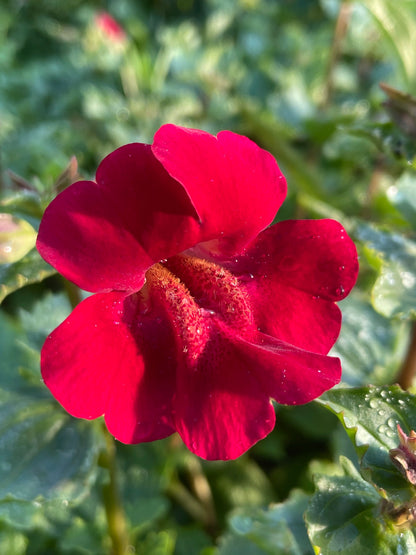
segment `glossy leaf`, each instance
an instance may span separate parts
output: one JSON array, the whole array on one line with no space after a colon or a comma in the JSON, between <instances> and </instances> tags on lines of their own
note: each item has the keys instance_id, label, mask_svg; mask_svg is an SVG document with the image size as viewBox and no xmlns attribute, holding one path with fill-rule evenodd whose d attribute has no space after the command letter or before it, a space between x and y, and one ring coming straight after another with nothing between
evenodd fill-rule
<instances>
[{"instance_id":1,"label":"glossy leaf","mask_svg":"<svg viewBox=\"0 0 416 555\"><path fill-rule=\"evenodd\" d=\"M342 476L318 476L316 480L316 492L311 499L308 509L305 516L310 538L315 547L315 551L324 555L333 555L341 553L345 555L375 555L395 555L399 553L411 554L416 548L415 539L411 531L397 532L387 524L380 515L379 507L381 499L376 490L360 476L348 459L343 459L343 465L346 473Z\"/></svg>"},{"instance_id":2,"label":"glossy leaf","mask_svg":"<svg viewBox=\"0 0 416 555\"><path fill-rule=\"evenodd\" d=\"M342 311L343 317L341 332L338 340L331 352L332 355L340 357L343 369L342 380L346 384L354 386L364 385L369 383L376 384L382 384L393 382L403 359L407 345L409 327L406 322L390 321L379 314L372 307L359 293L353 293L350 297L339 304Z\"/></svg>"},{"instance_id":3,"label":"glossy leaf","mask_svg":"<svg viewBox=\"0 0 416 555\"><path fill-rule=\"evenodd\" d=\"M358 238L362 241L367 252L367 256L373 263L379 267L379 274L372 291L372 303L375 309L386 317L414 318L416 314L416 242L396 233L392 233L381 231L373 227L363 225L358 228L357 233Z\"/></svg>"},{"instance_id":4,"label":"glossy leaf","mask_svg":"<svg viewBox=\"0 0 416 555\"><path fill-rule=\"evenodd\" d=\"M360 460L363 475L378 488L386 491L387 498L394 502L399 501L407 501L413 494L407 483L392 463L389 456L389 450L398 446L399 442L397 431L397 423L408 432L415 427L416 417L416 406L415 397L411 394L402 390L399 386L383 387L370 386L358 388L343 388L335 389L323 395L318 401L336 414L353 442Z\"/></svg>"},{"instance_id":5,"label":"glossy leaf","mask_svg":"<svg viewBox=\"0 0 416 555\"><path fill-rule=\"evenodd\" d=\"M305 555L313 553L312 548L306 534L303 518L303 514L306 509L309 496L302 492L296 490L286 502L270 506L267 510L257 509L241 510L231 517L229 524L230 531L220 542L219 555L258 555L288 553L295 555Z\"/></svg>"}]
</instances>

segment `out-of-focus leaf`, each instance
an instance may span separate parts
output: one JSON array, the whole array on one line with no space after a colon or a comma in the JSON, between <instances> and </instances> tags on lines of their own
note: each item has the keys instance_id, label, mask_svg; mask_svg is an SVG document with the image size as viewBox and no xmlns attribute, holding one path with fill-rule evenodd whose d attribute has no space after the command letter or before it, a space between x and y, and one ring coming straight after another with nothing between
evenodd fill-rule
<instances>
[{"instance_id":1,"label":"out-of-focus leaf","mask_svg":"<svg viewBox=\"0 0 416 555\"><path fill-rule=\"evenodd\" d=\"M413 139L416 139L416 97L402 92L384 83L380 83L381 89L387 94L388 98L384 105L392 118L405 135L407 135Z\"/></svg>"},{"instance_id":2,"label":"out-of-focus leaf","mask_svg":"<svg viewBox=\"0 0 416 555\"><path fill-rule=\"evenodd\" d=\"M416 84L416 52L414 48L414 37L416 33L416 25L414 5L414 0L402 0L399 2L396 0L365 0L365 2L360 2L371 14L377 23L391 51L395 56L407 85L411 86Z\"/></svg>"},{"instance_id":3,"label":"out-of-focus leaf","mask_svg":"<svg viewBox=\"0 0 416 555\"><path fill-rule=\"evenodd\" d=\"M266 510L261 509L241 510L236 513L230 518L229 525L230 532L221 539L219 551L220 555L251 555L280 554L289 553L295 555L308 555L314 553L308 539L303 518L308 502L309 496L300 491L295 491L288 500L283 503L273 505Z\"/></svg>"},{"instance_id":4,"label":"out-of-focus leaf","mask_svg":"<svg viewBox=\"0 0 416 555\"><path fill-rule=\"evenodd\" d=\"M36 249L34 248L18 261L12 264L4 264L0 265L0 302L9 294L14 291L29 284L39 282L49 276L53 275L56 271L42 259Z\"/></svg>"},{"instance_id":5,"label":"out-of-focus leaf","mask_svg":"<svg viewBox=\"0 0 416 555\"><path fill-rule=\"evenodd\" d=\"M31 250L35 246L36 238L36 233L32 226L27 222L16 218L6 213L0 213L0 265L13 263L19 260Z\"/></svg>"},{"instance_id":6,"label":"out-of-focus leaf","mask_svg":"<svg viewBox=\"0 0 416 555\"><path fill-rule=\"evenodd\" d=\"M342 460L345 471L345 476L318 476L316 480L317 491L312 497L305 516L309 535L317 553L324 555L335 555L341 553L345 555L386 555L409 554L415 552L416 544L412 531L407 530L399 532L395 530L384 521L380 514L379 509L381 499L376 490L360 476L351 462L346 459Z\"/></svg>"},{"instance_id":7,"label":"out-of-focus leaf","mask_svg":"<svg viewBox=\"0 0 416 555\"><path fill-rule=\"evenodd\" d=\"M34 501L38 497L48 499L59 499L65 502L77 500L87 493L96 471L97 452L100 446L99 436L95 432L95 427L89 423L73 419L62 410L39 381L35 383L34 378L27 382L21 369L33 365L33 356L21 347L25 342L25 337L7 316L0 312L0 325L2 332L0 336L0 437L0 449L2 454L0 464L0 500L8 500L10 495L16 500ZM35 375L34 369L30 369L31 376ZM9 511L9 517L15 513Z\"/></svg>"},{"instance_id":8,"label":"out-of-focus leaf","mask_svg":"<svg viewBox=\"0 0 416 555\"><path fill-rule=\"evenodd\" d=\"M176 533L172 530L165 530L160 532L155 532L148 535L144 541L139 543L136 550L137 553L146 553L146 555L174 555L176 540Z\"/></svg>"},{"instance_id":9,"label":"out-of-focus leaf","mask_svg":"<svg viewBox=\"0 0 416 555\"><path fill-rule=\"evenodd\" d=\"M371 262L378 264L380 273L372 290L372 304L377 311L387 317L416 318L416 242L396 233L385 232L367 225L362 225L357 228L356 235L364 244L364 252Z\"/></svg>"},{"instance_id":10,"label":"out-of-focus leaf","mask_svg":"<svg viewBox=\"0 0 416 555\"><path fill-rule=\"evenodd\" d=\"M395 183L387 189L387 195L389 199L403 215L413 229L416 230L416 172L407 171L403 173Z\"/></svg>"},{"instance_id":11,"label":"out-of-focus leaf","mask_svg":"<svg viewBox=\"0 0 416 555\"><path fill-rule=\"evenodd\" d=\"M344 383L355 386L364 385L370 383L377 385L392 382L402 362L407 346L409 327L407 322L395 321L388 320L375 311L367 301L357 292L353 292L349 297L340 303L343 317L341 333L338 340L330 354L340 357L343 370L342 379Z\"/></svg>"},{"instance_id":12,"label":"out-of-focus leaf","mask_svg":"<svg viewBox=\"0 0 416 555\"><path fill-rule=\"evenodd\" d=\"M359 458L364 477L369 480L378 488L383 489L388 497L392 502L407 501L413 496L413 491L390 460L389 450L398 446L399 442L397 431L397 423L408 433L415 427L416 419L416 398L411 394L402 390L399 386L383 387L370 386L359 388L339 388L327 392L317 401L327 407L337 415L354 444Z\"/></svg>"},{"instance_id":13,"label":"out-of-focus leaf","mask_svg":"<svg viewBox=\"0 0 416 555\"><path fill-rule=\"evenodd\" d=\"M43 213L43 209L40 195L33 191L22 190L24 191L12 192L1 198L0 203L0 212L10 214L15 217L23 219L27 221L36 229L37 229Z\"/></svg>"},{"instance_id":14,"label":"out-of-focus leaf","mask_svg":"<svg viewBox=\"0 0 416 555\"><path fill-rule=\"evenodd\" d=\"M4 554L13 555L24 555L27 553L28 539L20 532L8 527L4 526L0 526L0 553Z\"/></svg>"}]
</instances>

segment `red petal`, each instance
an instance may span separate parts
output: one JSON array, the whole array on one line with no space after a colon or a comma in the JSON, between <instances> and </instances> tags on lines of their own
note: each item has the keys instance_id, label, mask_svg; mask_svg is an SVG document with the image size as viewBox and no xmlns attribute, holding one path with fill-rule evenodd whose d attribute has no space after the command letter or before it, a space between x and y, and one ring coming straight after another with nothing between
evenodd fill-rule
<instances>
[{"instance_id":1,"label":"red petal","mask_svg":"<svg viewBox=\"0 0 416 555\"><path fill-rule=\"evenodd\" d=\"M184 367L178 372L177 391L175 402L176 416L176 427L183 440L190 450L202 458L210 460L225 460L237 458L255 443L266 436L273 429L275 421L275 413L267 395L259 383L252 362L247 360L242 351L231 344L223 337L215 331L194 368Z\"/></svg>"},{"instance_id":2,"label":"red petal","mask_svg":"<svg viewBox=\"0 0 416 555\"><path fill-rule=\"evenodd\" d=\"M246 256L239 262L240 268L253 275L257 280L276 281L317 297L332 301L338 301L346 297L356 282L358 271L358 264L356 247L342 226L334 220L326 219L324 220L292 220L279 222L263 232L246 252Z\"/></svg>"},{"instance_id":3,"label":"red petal","mask_svg":"<svg viewBox=\"0 0 416 555\"><path fill-rule=\"evenodd\" d=\"M248 364L252 365L256 378L268 395L281 404L294 405L307 403L316 398L339 382L341 378L341 367L339 359L309 352L298 348L267 335L260 333L251 341L235 335L231 339L240 351L241 357L245 357Z\"/></svg>"},{"instance_id":4,"label":"red petal","mask_svg":"<svg viewBox=\"0 0 416 555\"><path fill-rule=\"evenodd\" d=\"M134 291L140 289L144 281L144 271L155 262L184 250L198 242L200 233L195 210L181 186L168 175L154 157L149 145L131 144L120 148L106 157L97 169L97 183L89 181L78 182L59 194L46 210L40 226L37 245L42 256L62 274L85 290L96 292L114 290Z\"/></svg>"},{"instance_id":5,"label":"red petal","mask_svg":"<svg viewBox=\"0 0 416 555\"><path fill-rule=\"evenodd\" d=\"M341 312L334 302L312 296L300 290L281 283L277 280L271 281L264 279L259 283L247 284L251 301L255 316L255 320L259 330L267 334L306 350L322 354L327 354L337 339L341 328Z\"/></svg>"},{"instance_id":6,"label":"red petal","mask_svg":"<svg viewBox=\"0 0 416 555\"><path fill-rule=\"evenodd\" d=\"M182 128L170 124L161 127L155 136L152 148L155 155L172 177L181 183L190 196L202 223L202 229L205 240L219 239L209 244L209 251L227 256L238 252L262 230L270 224L286 195L286 182L271 154L263 150L247 138L228 131L223 131L216 137L202 131Z\"/></svg>"},{"instance_id":7,"label":"red petal","mask_svg":"<svg viewBox=\"0 0 416 555\"><path fill-rule=\"evenodd\" d=\"M126 443L134 443L159 439L168 436L174 431L171 420L175 374L167 364L172 346L163 320L159 318L149 319L138 312L138 303L135 296L126 297L118 292L91 296L77 306L71 314L47 339L41 353L41 370L45 383L55 397L69 413L77 417L91 419L104 415L109 431L119 440Z\"/></svg>"}]
</instances>

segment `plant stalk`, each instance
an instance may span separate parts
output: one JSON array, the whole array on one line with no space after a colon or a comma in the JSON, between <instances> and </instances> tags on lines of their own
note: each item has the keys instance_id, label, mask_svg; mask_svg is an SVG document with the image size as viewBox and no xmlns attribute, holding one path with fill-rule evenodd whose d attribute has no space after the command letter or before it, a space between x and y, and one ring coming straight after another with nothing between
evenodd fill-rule
<instances>
[{"instance_id":1,"label":"plant stalk","mask_svg":"<svg viewBox=\"0 0 416 555\"><path fill-rule=\"evenodd\" d=\"M112 542L112 555L127 555L129 552L129 540L125 515L122 505L118 486L116 460L116 445L113 437L105 430L104 437L105 435L106 446L105 450L102 454L101 463L103 467L107 468L109 476L109 482L103 486L103 499L107 520L108 532Z\"/></svg>"}]
</instances>

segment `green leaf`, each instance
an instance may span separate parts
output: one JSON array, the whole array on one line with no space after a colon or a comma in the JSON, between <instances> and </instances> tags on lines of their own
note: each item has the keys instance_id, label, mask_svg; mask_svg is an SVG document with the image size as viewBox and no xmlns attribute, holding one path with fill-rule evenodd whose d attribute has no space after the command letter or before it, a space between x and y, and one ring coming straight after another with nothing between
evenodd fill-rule
<instances>
[{"instance_id":1,"label":"green leaf","mask_svg":"<svg viewBox=\"0 0 416 555\"><path fill-rule=\"evenodd\" d=\"M27 553L28 539L20 532L8 527L4 526L0 526L0 553L4 554L17 555L24 555Z\"/></svg>"},{"instance_id":2,"label":"green leaf","mask_svg":"<svg viewBox=\"0 0 416 555\"><path fill-rule=\"evenodd\" d=\"M4 313L0 312L0 350L2 354L0 362L0 449L2 453L0 464L0 500L25 500L31 502L39 498L61 500L66 503L77 500L87 493L96 471L97 452L100 446L100 441L93 424L74 419L64 412L53 399L40 380L35 381L36 370L33 366L33 355L21 347L25 342L25 336ZM21 367L29 369L31 380L27 381L24 373L18 372ZM8 511L8 518L12 518L16 511Z\"/></svg>"},{"instance_id":3,"label":"green leaf","mask_svg":"<svg viewBox=\"0 0 416 555\"><path fill-rule=\"evenodd\" d=\"M370 386L358 388L340 388L329 391L316 400L328 408L337 415L354 444L359 457L363 474L373 485L381 490L385 490L387 498L393 502L400 502L409 500L413 495L412 489L392 463L389 456L389 450L398 446L397 423L408 433L415 427L416 417L416 400L414 396L402 390L399 386L383 387Z\"/></svg>"},{"instance_id":4,"label":"green leaf","mask_svg":"<svg viewBox=\"0 0 416 555\"><path fill-rule=\"evenodd\" d=\"M323 555L333 555L341 553L345 555L396 555L400 553L408 554L413 553L416 548L416 543L412 532L408 531L397 533L380 517L379 508L381 499L376 490L362 478L348 459L342 459L345 476L317 476L316 481L316 492L312 497L305 518L310 538L317 552Z\"/></svg>"},{"instance_id":5,"label":"green leaf","mask_svg":"<svg viewBox=\"0 0 416 555\"><path fill-rule=\"evenodd\" d=\"M372 303L375 309L386 317L416 318L416 242L395 233L384 232L367 225L360 225L356 231L356 237L364 243L366 255L373 264L375 263L379 266L380 272L372 291Z\"/></svg>"},{"instance_id":6,"label":"green leaf","mask_svg":"<svg viewBox=\"0 0 416 555\"><path fill-rule=\"evenodd\" d=\"M36 236L36 232L30 224L24 220L18 219L6 213L0 213L0 264L7 264L16 262L31 250L35 246Z\"/></svg>"},{"instance_id":7,"label":"green leaf","mask_svg":"<svg viewBox=\"0 0 416 555\"><path fill-rule=\"evenodd\" d=\"M394 184L388 188L387 193L389 199L403 215L415 231L416 229L416 176L415 172L405 171Z\"/></svg>"},{"instance_id":8,"label":"green leaf","mask_svg":"<svg viewBox=\"0 0 416 555\"><path fill-rule=\"evenodd\" d=\"M372 307L358 291L355 291L339 304L343 315L341 332L338 340L330 354L340 357L343 370L342 379L345 384L356 386L371 383L378 385L392 382L402 362L407 346L409 327L407 322L388 320L375 311Z\"/></svg>"},{"instance_id":9,"label":"green leaf","mask_svg":"<svg viewBox=\"0 0 416 555\"><path fill-rule=\"evenodd\" d=\"M367 0L364 2L360 2L372 15L386 40L385 42L388 46L396 58L407 86L416 85L416 55L414 47L414 37L416 33L416 27L414 5L414 0L402 0L399 2L396 0Z\"/></svg>"},{"instance_id":10,"label":"green leaf","mask_svg":"<svg viewBox=\"0 0 416 555\"><path fill-rule=\"evenodd\" d=\"M49 276L53 275L56 271L42 259L35 248L17 262L10 264L4 264L0 265L0 302L9 294L14 291L29 284L39 282Z\"/></svg>"},{"instance_id":11,"label":"green leaf","mask_svg":"<svg viewBox=\"0 0 416 555\"><path fill-rule=\"evenodd\" d=\"M229 521L230 532L220 540L219 555L258 555L288 553L295 555L305 555L313 553L306 531L303 516L307 506L309 496L301 491L294 491L288 500L283 503L273 505L266 510L261 509L241 510L235 513Z\"/></svg>"}]
</instances>

